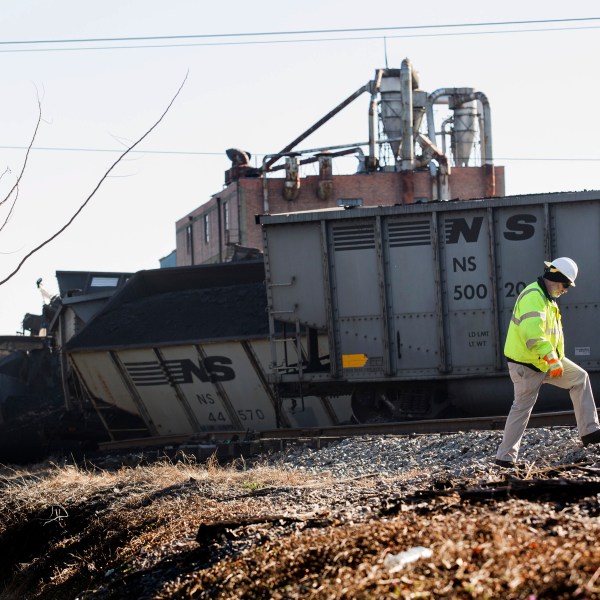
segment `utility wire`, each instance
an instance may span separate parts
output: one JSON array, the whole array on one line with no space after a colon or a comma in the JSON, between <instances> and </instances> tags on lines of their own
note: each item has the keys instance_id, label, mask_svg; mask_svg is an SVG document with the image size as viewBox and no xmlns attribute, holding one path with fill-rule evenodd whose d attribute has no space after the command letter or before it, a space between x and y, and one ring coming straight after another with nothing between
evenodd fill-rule
<instances>
[{"instance_id":1,"label":"utility wire","mask_svg":"<svg viewBox=\"0 0 600 600\"><path fill-rule=\"evenodd\" d=\"M0 41L0 45L27 44L56 44L110 42L174 40L243 37L262 37L278 35L304 35L309 34L313 35L334 33L339 34L365 32L403 31L412 30L460 28L491 26L522 25L600 21L600 17L584 17L580 18L548 19L514 21L491 21L487 22L397 26L358 28L324 29L285 31L257 32L210 34L174 35L152 36L138 36L103 38L86 38Z\"/></svg>"},{"instance_id":2,"label":"utility wire","mask_svg":"<svg viewBox=\"0 0 600 600\"><path fill-rule=\"evenodd\" d=\"M388 39L402 39L452 37L531 33L544 33L560 31L593 30L600 28L600 24L584 27L567 27L486 31L448 32L423 33L409 34L348 37L314 38L308 39L278 39L234 41L151 44L91 46L16 48L0 48L0 53L63 52L71 52L105 50L121 50L144 49L173 48L204 47L237 46L287 44L310 43L341 42L362 41Z\"/></svg>"},{"instance_id":3,"label":"utility wire","mask_svg":"<svg viewBox=\"0 0 600 600\"><path fill-rule=\"evenodd\" d=\"M546 162L600 162L600 157L596 158L592 157L502 157L494 156L495 163L502 162L535 161ZM210 157L214 156L221 157L225 157L225 152L193 151L163 150L139 150L135 149L130 151L130 154L182 155L195 156L203 156ZM119 153L123 151L119 149L97 148L80 148L58 147L34 147L29 148L33 151L79 152L90 153ZM26 150L30 147L24 146L18 146L0 145L0 150ZM262 153L253 152L253 156L258 158L269 155L266 153Z\"/></svg>"},{"instance_id":4,"label":"utility wire","mask_svg":"<svg viewBox=\"0 0 600 600\"><path fill-rule=\"evenodd\" d=\"M242 37L260 37L272 35L299 35L329 33L353 33L373 31L393 31L423 29L443 29L459 27L484 27L504 25L526 25L554 23L575 23L585 21L600 21L600 17L583 17L574 19L541 19L522 21L484 21L476 23L450 23L434 25L400 25L392 27L363 27L336 29L303 29L295 31L272 31L237 33L209 33L186 35L162 35L130 37L58 39L0 41L0 45L17 44L62 44L98 42L135 42L153 40L175 40L209 38Z\"/></svg>"},{"instance_id":5,"label":"utility wire","mask_svg":"<svg viewBox=\"0 0 600 600\"><path fill-rule=\"evenodd\" d=\"M41 147L35 146L30 149L33 151L50 151L73 152L82 152L115 153L121 153L123 149L93 148L57 147ZM185 155L190 155L221 156L225 154L224 152L212 152L190 151L164 150L132 150L129 154L162 154ZM23 150L28 148L24 146L20 146L0 145L0 150L4 149L9 150Z\"/></svg>"}]
</instances>

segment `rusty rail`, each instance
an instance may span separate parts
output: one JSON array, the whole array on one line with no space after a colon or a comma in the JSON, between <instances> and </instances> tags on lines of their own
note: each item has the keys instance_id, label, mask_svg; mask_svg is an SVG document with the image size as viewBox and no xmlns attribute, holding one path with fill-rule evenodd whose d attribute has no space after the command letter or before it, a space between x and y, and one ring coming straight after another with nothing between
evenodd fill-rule
<instances>
[{"instance_id":1,"label":"rusty rail","mask_svg":"<svg viewBox=\"0 0 600 600\"><path fill-rule=\"evenodd\" d=\"M132 449L169 448L204 447L208 450L223 446L234 448L254 446L260 451L264 449L280 449L292 443L305 443L317 448L336 440L352 437L371 435L424 435L436 433L452 433L476 430L501 430L504 426L506 416L481 417L426 420L338 426L315 428L284 428L261 431L216 431L184 435L160 436L113 441L99 444L100 452L122 451ZM541 427L575 426L574 411L553 412L532 414L528 426L536 428Z\"/></svg>"}]
</instances>

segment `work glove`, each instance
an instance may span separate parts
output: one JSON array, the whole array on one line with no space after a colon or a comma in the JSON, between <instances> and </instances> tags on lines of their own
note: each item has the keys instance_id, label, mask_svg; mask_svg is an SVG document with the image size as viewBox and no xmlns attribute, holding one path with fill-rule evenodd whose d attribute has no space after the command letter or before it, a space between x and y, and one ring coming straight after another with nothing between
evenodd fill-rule
<instances>
[{"instance_id":1,"label":"work glove","mask_svg":"<svg viewBox=\"0 0 600 600\"><path fill-rule=\"evenodd\" d=\"M549 373L550 378L554 378L563 376L564 371L563 366L556 353L555 352L551 352L543 358L548 364L550 368Z\"/></svg>"}]
</instances>

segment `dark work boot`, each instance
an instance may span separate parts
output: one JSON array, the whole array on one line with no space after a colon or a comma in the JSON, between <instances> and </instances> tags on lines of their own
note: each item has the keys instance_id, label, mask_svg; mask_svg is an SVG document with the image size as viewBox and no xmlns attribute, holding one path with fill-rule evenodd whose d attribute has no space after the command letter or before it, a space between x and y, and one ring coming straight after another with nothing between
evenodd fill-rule
<instances>
[{"instance_id":1,"label":"dark work boot","mask_svg":"<svg viewBox=\"0 0 600 600\"><path fill-rule=\"evenodd\" d=\"M581 440L582 440L584 446L587 446L591 444L595 444L600 443L600 429L589 434L582 436Z\"/></svg>"},{"instance_id":2,"label":"dark work boot","mask_svg":"<svg viewBox=\"0 0 600 600\"><path fill-rule=\"evenodd\" d=\"M495 464L503 468L512 469L518 468L519 469L524 469L526 465L523 463L515 463L511 461L506 461L498 459L495 459Z\"/></svg>"}]
</instances>

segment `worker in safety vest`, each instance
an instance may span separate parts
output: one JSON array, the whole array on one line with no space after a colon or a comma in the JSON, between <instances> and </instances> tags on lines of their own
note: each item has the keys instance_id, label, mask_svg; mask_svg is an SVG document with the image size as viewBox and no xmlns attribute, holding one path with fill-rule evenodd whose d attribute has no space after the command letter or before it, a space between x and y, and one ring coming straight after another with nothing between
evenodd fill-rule
<instances>
[{"instance_id":1,"label":"worker in safety vest","mask_svg":"<svg viewBox=\"0 0 600 600\"><path fill-rule=\"evenodd\" d=\"M515 467L521 440L542 384L547 383L568 390L573 404L579 434L584 445L600 443L600 424L588 373L576 364L564 356L564 340L560 313L556 300L574 286L578 271L577 264L570 258L562 257L545 263L546 267L543 275L524 289L517 298L510 321L504 351L508 364L509 374L514 385L514 400L507 418L502 441L496 453L496 465L509 468Z\"/></svg>"}]
</instances>

